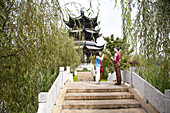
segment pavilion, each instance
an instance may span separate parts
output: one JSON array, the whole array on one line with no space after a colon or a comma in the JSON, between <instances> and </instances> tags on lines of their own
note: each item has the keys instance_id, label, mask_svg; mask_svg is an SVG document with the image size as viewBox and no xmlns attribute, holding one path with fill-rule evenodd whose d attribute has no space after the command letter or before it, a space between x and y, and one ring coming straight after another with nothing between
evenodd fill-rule
<instances>
[{"instance_id":1,"label":"pavilion","mask_svg":"<svg viewBox=\"0 0 170 113\"><path fill-rule=\"evenodd\" d=\"M81 47L83 49L84 61L83 59L82 63L90 63L89 57L95 53L97 51L102 51L104 48L105 44L101 45L100 46L97 42L97 38L101 37L102 35L103 34L99 34L100 30L101 29L95 29L100 23L101 22L97 22L98 15L94 18L90 18L84 15L84 11L82 7L80 11L81 15L79 16L74 18L69 15L69 21L65 21L65 24L70 28L69 31L69 35L70 37L74 37L74 45L77 46Z\"/></svg>"}]
</instances>

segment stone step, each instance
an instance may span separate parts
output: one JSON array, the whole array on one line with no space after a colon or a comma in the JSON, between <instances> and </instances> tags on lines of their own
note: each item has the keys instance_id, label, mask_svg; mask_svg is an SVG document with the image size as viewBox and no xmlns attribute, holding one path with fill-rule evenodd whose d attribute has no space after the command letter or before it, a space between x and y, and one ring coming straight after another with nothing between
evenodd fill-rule
<instances>
[{"instance_id":1,"label":"stone step","mask_svg":"<svg viewBox=\"0 0 170 113\"><path fill-rule=\"evenodd\" d=\"M77 72L78 77L78 81L94 81L93 77L91 72Z\"/></svg>"},{"instance_id":2,"label":"stone step","mask_svg":"<svg viewBox=\"0 0 170 113\"><path fill-rule=\"evenodd\" d=\"M128 88L94 88L90 89L67 89L67 93L88 93L101 92L127 92L128 90Z\"/></svg>"},{"instance_id":3,"label":"stone step","mask_svg":"<svg viewBox=\"0 0 170 113\"><path fill-rule=\"evenodd\" d=\"M117 99L132 99L134 98L134 94L133 96L130 92L103 92L101 93L67 93L65 97L66 100L93 100L91 99L95 100L99 99L100 100Z\"/></svg>"},{"instance_id":4,"label":"stone step","mask_svg":"<svg viewBox=\"0 0 170 113\"><path fill-rule=\"evenodd\" d=\"M133 99L121 99L119 100L65 100L65 102L63 104L63 109L111 109L126 108L136 108L141 107L141 106L140 102L137 101Z\"/></svg>"},{"instance_id":5,"label":"stone step","mask_svg":"<svg viewBox=\"0 0 170 113\"><path fill-rule=\"evenodd\" d=\"M91 109L87 110L83 109L66 109L62 110L62 113L146 113L143 109L139 108L131 108L127 109Z\"/></svg>"},{"instance_id":6,"label":"stone step","mask_svg":"<svg viewBox=\"0 0 170 113\"><path fill-rule=\"evenodd\" d=\"M78 81L94 81L93 78L78 78Z\"/></svg>"}]
</instances>

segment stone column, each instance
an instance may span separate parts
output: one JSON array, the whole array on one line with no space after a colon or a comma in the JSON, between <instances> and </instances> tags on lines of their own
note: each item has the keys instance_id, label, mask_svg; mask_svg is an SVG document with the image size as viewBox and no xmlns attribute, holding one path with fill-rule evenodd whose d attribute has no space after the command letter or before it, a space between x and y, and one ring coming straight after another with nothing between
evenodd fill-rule
<instances>
[{"instance_id":1,"label":"stone column","mask_svg":"<svg viewBox=\"0 0 170 113\"><path fill-rule=\"evenodd\" d=\"M132 75L135 70L135 67L129 67L131 75L130 73L130 77L131 79L130 82L130 88L134 87L133 86L133 75Z\"/></svg>"}]
</instances>

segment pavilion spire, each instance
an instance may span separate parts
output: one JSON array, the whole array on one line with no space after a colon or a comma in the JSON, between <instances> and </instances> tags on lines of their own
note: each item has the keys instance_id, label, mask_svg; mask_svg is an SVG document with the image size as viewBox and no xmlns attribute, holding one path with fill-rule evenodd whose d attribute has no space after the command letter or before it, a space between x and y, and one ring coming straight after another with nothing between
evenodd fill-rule
<instances>
[{"instance_id":1,"label":"pavilion spire","mask_svg":"<svg viewBox=\"0 0 170 113\"><path fill-rule=\"evenodd\" d=\"M81 16L84 16L84 8L81 8L80 11Z\"/></svg>"}]
</instances>

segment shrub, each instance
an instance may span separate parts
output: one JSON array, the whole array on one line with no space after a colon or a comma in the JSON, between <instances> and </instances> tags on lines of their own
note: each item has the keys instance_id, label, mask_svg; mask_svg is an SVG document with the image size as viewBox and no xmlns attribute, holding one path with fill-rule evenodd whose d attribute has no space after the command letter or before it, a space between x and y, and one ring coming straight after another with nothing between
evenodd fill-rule
<instances>
[{"instance_id":1,"label":"shrub","mask_svg":"<svg viewBox=\"0 0 170 113\"><path fill-rule=\"evenodd\" d=\"M87 68L83 68L83 71L88 71L88 69Z\"/></svg>"},{"instance_id":2,"label":"shrub","mask_svg":"<svg viewBox=\"0 0 170 113\"><path fill-rule=\"evenodd\" d=\"M76 75L77 76L73 76L73 81L76 82L78 81L78 76Z\"/></svg>"}]
</instances>

